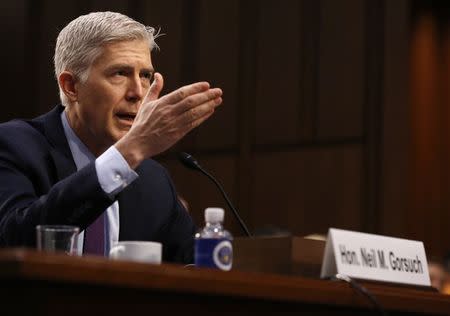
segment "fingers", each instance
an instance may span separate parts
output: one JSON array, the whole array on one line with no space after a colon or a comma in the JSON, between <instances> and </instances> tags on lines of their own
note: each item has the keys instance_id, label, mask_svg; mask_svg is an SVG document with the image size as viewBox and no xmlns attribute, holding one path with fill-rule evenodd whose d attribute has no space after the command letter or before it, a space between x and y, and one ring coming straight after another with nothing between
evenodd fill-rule
<instances>
[{"instance_id":1,"label":"fingers","mask_svg":"<svg viewBox=\"0 0 450 316\"><path fill-rule=\"evenodd\" d=\"M213 88L215 89L210 89L206 91L192 95L182 100L173 106L173 110L175 114L181 114L192 109L194 109L200 105L204 104L208 104L213 107L215 107L221 104L222 100L221 95L222 97L222 90L218 88Z\"/></svg>"},{"instance_id":2,"label":"fingers","mask_svg":"<svg viewBox=\"0 0 450 316\"><path fill-rule=\"evenodd\" d=\"M175 123L178 126L182 126L182 128L186 127L189 129L195 128L210 116L214 113L215 108L223 101L220 97L208 101L199 105L194 107L178 116Z\"/></svg>"},{"instance_id":3,"label":"fingers","mask_svg":"<svg viewBox=\"0 0 450 316\"><path fill-rule=\"evenodd\" d=\"M210 117L214 112L214 109L210 111L205 113L204 115L190 122L190 129L193 129L197 127Z\"/></svg>"},{"instance_id":4,"label":"fingers","mask_svg":"<svg viewBox=\"0 0 450 316\"><path fill-rule=\"evenodd\" d=\"M150 89L152 94L147 98L148 102L140 110L141 116L137 117L133 125L136 129L138 134L147 135L148 140L145 144L146 151L143 156L147 157L159 153L165 150L174 144L191 130L201 124L213 114L216 107L222 103L222 90L218 88L211 88L208 82L200 82L185 86L173 92L153 101L149 100L150 97L158 97L162 84L162 76L155 74L155 81Z\"/></svg>"},{"instance_id":5,"label":"fingers","mask_svg":"<svg viewBox=\"0 0 450 316\"><path fill-rule=\"evenodd\" d=\"M202 111L201 116L199 116L195 119L191 120L184 120L186 121L182 123L184 124L176 124L177 128L176 128L178 135L178 139L182 138L183 137L193 129L197 127L205 121L214 113L214 109L212 109L204 113ZM180 117L178 121L182 120L180 119Z\"/></svg>"},{"instance_id":6,"label":"fingers","mask_svg":"<svg viewBox=\"0 0 450 316\"><path fill-rule=\"evenodd\" d=\"M182 87L160 98L160 101L169 104L175 104L183 100L192 95L206 91L210 88L210 86L208 82L200 82Z\"/></svg>"},{"instance_id":7,"label":"fingers","mask_svg":"<svg viewBox=\"0 0 450 316\"><path fill-rule=\"evenodd\" d=\"M214 111L214 109L222 103L222 90L219 88L209 88L209 83L205 82L201 82L185 86L163 97L158 100L161 105L169 107L171 114L175 119L176 124L183 127L193 125L198 126L198 122L204 122L199 118L203 118L207 114L211 115ZM177 100L179 102L172 103Z\"/></svg>"},{"instance_id":8,"label":"fingers","mask_svg":"<svg viewBox=\"0 0 450 316\"><path fill-rule=\"evenodd\" d=\"M144 98L144 102L147 101L152 101L157 99L163 88L164 82L163 76L159 73L155 73L154 75L154 79L147 94L147 98Z\"/></svg>"}]
</instances>

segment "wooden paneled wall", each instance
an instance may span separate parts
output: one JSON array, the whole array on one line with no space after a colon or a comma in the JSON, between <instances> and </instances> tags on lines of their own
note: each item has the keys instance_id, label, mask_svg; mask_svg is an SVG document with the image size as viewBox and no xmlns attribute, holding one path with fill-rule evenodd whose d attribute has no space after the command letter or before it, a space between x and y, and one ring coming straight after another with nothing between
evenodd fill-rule
<instances>
[{"instance_id":1,"label":"wooden paneled wall","mask_svg":"<svg viewBox=\"0 0 450 316\"><path fill-rule=\"evenodd\" d=\"M57 32L74 17L91 11L106 10L119 11L150 25L161 28L162 35L158 40L161 50L153 54L154 65L165 77L165 92L196 80L206 80L224 90L224 104L209 121L191 133L171 150L158 158L170 171L181 195L189 202L191 211L197 223L201 226L203 209L209 206L226 206L219 192L207 178L182 167L176 158L176 151L185 150L197 157L201 164L219 179L252 231L270 225L301 235L326 232L331 227L378 233L427 241L427 251L441 254L450 248L446 232L450 227L450 222L443 223L439 233L413 229L424 216L441 216L450 212L448 203L432 213L416 209L411 213L409 184L411 180L412 109L410 102L410 66L411 10L410 1L362 0L219 0L136 0L132 1L104 0L74 0L59 2L47 0L16 0L1 4L5 17L2 38L7 47L5 61L9 80L3 88L4 101L0 115L1 121L20 116L31 117L48 110L58 102L57 89L52 70L52 56ZM226 226L236 235L243 235L229 210L226 216Z\"/></svg>"},{"instance_id":2,"label":"wooden paneled wall","mask_svg":"<svg viewBox=\"0 0 450 316\"><path fill-rule=\"evenodd\" d=\"M416 234L423 237L425 245L433 245L437 253L449 252L450 194L450 88L450 3L446 1L419 1L415 0L414 5L411 33L410 50L411 87L410 94L412 134L411 159L411 181L409 185L409 203L408 208L414 216L407 216L406 220L409 234Z\"/></svg>"}]
</instances>

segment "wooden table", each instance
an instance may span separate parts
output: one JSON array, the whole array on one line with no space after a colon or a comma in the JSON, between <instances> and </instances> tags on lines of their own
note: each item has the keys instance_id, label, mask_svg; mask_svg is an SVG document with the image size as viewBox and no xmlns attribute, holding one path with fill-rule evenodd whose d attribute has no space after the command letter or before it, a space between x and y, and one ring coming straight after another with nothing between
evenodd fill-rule
<instances>
[{"instance_id":1,"label":"wooden table","mask_svg":"<svg viewBox=\"0 0 450 316\"><path fill-rule=\"evenodd\" d=\"M0 315L57 315L61 316L110 315L257 315L376 315L369 301L346 283L293 276L235 271L226 272L195 268L186 268L171 264L155 265L113 261L104 258L90 257L73 257L57 254L49 254L23 249L6 249L0 251ZM429 290L372 283L364 284L391 315L450 315L450 297Z\"/></svg>"}]
</instances>

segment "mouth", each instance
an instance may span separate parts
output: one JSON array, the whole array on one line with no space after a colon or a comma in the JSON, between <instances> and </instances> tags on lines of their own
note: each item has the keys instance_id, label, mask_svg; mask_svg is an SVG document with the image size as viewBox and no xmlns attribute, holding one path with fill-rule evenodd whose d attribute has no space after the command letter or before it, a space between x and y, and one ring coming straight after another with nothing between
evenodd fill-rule
<instances>
[{"instance_id":1,"label":"mouth","mask_svg":"<svg viewBox=\"0 0 450 316\"><path fill-rule=\"evenodd\" d=\"M131 126L133 123L136 116L136 113L130 112L119 112L115 114L117 115L116 116L119 121L125 125L127 125Z\"/></svg>"}]
</instances>

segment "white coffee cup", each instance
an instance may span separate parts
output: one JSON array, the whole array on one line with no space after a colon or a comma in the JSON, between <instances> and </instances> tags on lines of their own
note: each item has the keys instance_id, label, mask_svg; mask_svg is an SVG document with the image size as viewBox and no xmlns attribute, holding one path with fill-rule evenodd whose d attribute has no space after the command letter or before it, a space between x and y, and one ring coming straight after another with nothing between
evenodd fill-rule
<instances>
[{"instance_id":1,"label":"white coffee cup","mask_svg":"<svg viewBox=\"0 0 450 316\"><path fill-rule=\"evenodd\" d=\"M162 259L162 244L158 242L144 241L120 241L113 246L110 251L109 256L111 259L118 260L124 260L156 264L160 264Z\"/></svg>"}]
</instances>

